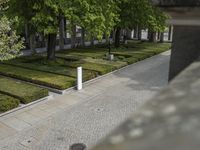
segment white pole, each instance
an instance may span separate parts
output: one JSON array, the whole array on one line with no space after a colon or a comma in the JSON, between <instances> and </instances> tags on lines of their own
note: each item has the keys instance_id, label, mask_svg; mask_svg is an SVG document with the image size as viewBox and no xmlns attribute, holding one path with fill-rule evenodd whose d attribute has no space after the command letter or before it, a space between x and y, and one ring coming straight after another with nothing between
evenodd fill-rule
<instances>
[{"instance_id":1,"label":"white pole","mask_svg":"<svg viewBox=\"0 0 200 150\"><path fill-rule=\"evenodd\" d=\"M77 90L81 90L82 88L82 67L78 67L77 70Z\"/></svg>"}]
</instances>

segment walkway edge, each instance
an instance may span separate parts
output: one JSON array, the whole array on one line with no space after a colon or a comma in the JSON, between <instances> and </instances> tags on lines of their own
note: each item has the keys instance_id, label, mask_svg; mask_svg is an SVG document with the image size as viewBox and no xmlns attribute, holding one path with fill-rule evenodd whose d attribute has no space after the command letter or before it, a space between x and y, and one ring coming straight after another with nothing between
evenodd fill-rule
<instances>
[{"instance_id":1,"label":"walkway edge","mask_svg":"<svg viewBox=\"0 0 200 150\"><path fill-rule=\"evenodd\" d=\"M6 112L0 114L0 117L4 117L5 116L13 113L28 107L41 102L44 101L48 100L52 98L52 96L49 96L45 97L35 101L28 104L22 105L16 108Z\"/></svg>"}]
</instances>

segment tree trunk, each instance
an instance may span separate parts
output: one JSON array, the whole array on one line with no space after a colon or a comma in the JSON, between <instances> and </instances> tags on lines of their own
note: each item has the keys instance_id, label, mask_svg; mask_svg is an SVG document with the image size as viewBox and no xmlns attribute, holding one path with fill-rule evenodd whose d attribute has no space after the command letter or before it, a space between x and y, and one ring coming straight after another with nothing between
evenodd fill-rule
<instances>
[{"instance_id":1,"label":"tree trunk","mask_svg":"<svg viewBox=\"0 0 200 150\"><path fill-rule=\"evenodd\" d=\"M106 44L109 44L109 39L110 39L108 35L106 33L105 36Z\"/></svg>"},{"instance_id":2,"label":"tree trunk","mask_svg":"<svg viewBox=\"0 0 200 150\"><path fill-rule=\"evenodd\" d=\"M50 60L55 60L56 57L55 56L56 42L56 34L48 34L48 38L47 51L47 59Z\"/></svg>"},{"instance_id":3,"label":"tree trunk","mask_svg":"<svg viewBox=\"0 0 200 150\"><path fill-rule=\"evenodd\" d=\"M30 41L28 28L28 24L25 24L25 42L27 43L27 47L25 48L30 48Z\"/></svg>"},{"instance_id":4,"label":"tree trunk","mask_svg":"<svg viewBox=\"0 0 200 150\"><path fill-rule=\"evenodd\" d=\"M163 43L164 41L164 32L161 32L160 37L160 43Z\"/></svg>"},{"instance_id":5,"label":"tree trunk","mask_svg":"<svg viewBox=\"0 0 200 150\"><path fill-rule=\"evenodd\" d=\"M118 27L116 30L115 39L115 46L117 49L120 45L120 36L121 28Z\"/></svg>"},{"instance_id":6,"label":"tree trunk","mask_svg":"<svg viewBox=\"0 0 200 150\"><path fill-rule=\"evenodd\" d=\"M30 37L30 49L34 55L36 52L36 47L35 34L31 34Z\"/></svg>"},{"instance_id":7,"label":"tree trunk","mask_svg":"<svg viewBox=\"0 0 200 150\"><path fill-rule=\"evenodd\" d=\"M65 17L64 19L64 37L66 40L67 36L67 21Z\"/></svg>"},{"instance_id":8,"label":"tree trunk","mask_svg":"<svg viewBox=\"0 0 200 150\"><path fill-rule=\"evenodd\" d=\"M137 37L138 35L138 40L142 40L142 31L139 27L138 29L138 33Z\"/></svg>"},{"instance_id":9,"label":"tree trunk","mask_svg":"<svg viewBox=\"0 0 200 150\"><path fill-rule=\"evenodd\" d=\"M116 34L116 30L114 28L112 36L112 41L115 41Z\"/></svg>"},{"instance_id":10,"label":"tree trunk","mask_svg":"<svg viewBox=\"0 0 200 150\"><path fill-rule=\"evenodd\" d=\"M59 22L59 44L60 50L63 50L64 48L64 33L65 35L64 30L64 18L62 17L60 17Z\"/></svg>"},{"instance_id":11,"label":"tree trunk","mask_svg":"<svg viewBox=\"0 0 200 150\"><path fill-rule=\"evenodd\" d=\"M147 38L150 42L151 35L151 32L148 28L148 33Z\"/></svg>"},{"instance_id":12,"label":"tree trunk","mask_svg":"<svg viewBox=\"0 0 200 150\"><path fill-rule=\"evenodd\" d=\"M94 37L92 35L91 40L91 46L94 47Z\"/></svg>"},{"instance_id":13,"label":"tree trunk","mask_svg":"<svg viewBox=\"0 0 200 150\"><path fill-rule=\"evenodd\" d=\"M161 36L161 34L162 33L158 32L157 37L158 40L160 40Z\"/></svg>"},{"instance_id":14,"label":"tree trunk","mask_svg":"<svg viewBox=\"0 0 200 150\"><path fill-rule=\"evenodd\" d=\"M170 25L169 27L168 40L171 41L172 39L172 26Z\"/></svg>"},{"instance_id":15,"label":"tree trunk","mask_svg":"<svg viewBox=\"0 0 200 150\"><path fill-rule=\"evenodd\" d=\"M132 39L132 30L128 29L127 28L126 35L127 39L130 40Z\"/></svg>"},{"instance_id":16,"label":"tree trunk","mask_svg":"<svg viewBox=\"0 0 200 150\"><path fill-rule=\"evenodd\" d=\"M138 39L138 26L136 27L134 27L134 38Z\"/></svg>"},{"instance_id":17,"label":"tree trunk","mask_svg":"<svg viewBox=\"0 0 200 150\"><path fill-rule=\"evenodd\" d=\"M85 47L85 30L82 26L81 33L81 46Z\"/></svg>"},{"instance_id":18,"label":"tree trunk","mask_svg":"<svg viewBox=\"0 0 200 150\"><path fill-rule=\"evenodd\" d=\"M72 25L72 29L71 40L71 48L75 48L76 46L76 25Z\"/></svg>"},{"instance_id":19,"label":"tree trunk","mask_svg":"<svg viewBox=\"0 0 200 150\"><path fill-rule=\"evenodd\" d=\"M151 32L149 40L149 42L153 42L156 43L157 41L156 36L156 32Z\"/></svg>"}]
</instances>

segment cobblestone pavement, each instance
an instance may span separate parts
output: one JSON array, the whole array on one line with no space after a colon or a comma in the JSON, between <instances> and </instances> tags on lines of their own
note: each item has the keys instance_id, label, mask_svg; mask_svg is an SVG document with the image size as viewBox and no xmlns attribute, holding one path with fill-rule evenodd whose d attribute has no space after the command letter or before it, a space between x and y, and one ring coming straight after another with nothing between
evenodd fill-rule
<instances>
[{"instance_id":1,"label":"cobblestone pavement","mask_svg":"<svg viewBox=\"0 0 200 150\"><path fill-rule=\"evenodd\" d=\"M170 53L169 51L153 57L127 67L102 78L92 82L84 87L84 90L78 92L73 90L70 91L64 95L55 97L51 99L34 105L6 116L0 118L0 150L68 150L70 145L74 143L85 143L89 149L107 135L124 121L137 109L145 102L153 96L165 86L167 85L167 81L169 62Z\"/></svg>"}]
</instances>

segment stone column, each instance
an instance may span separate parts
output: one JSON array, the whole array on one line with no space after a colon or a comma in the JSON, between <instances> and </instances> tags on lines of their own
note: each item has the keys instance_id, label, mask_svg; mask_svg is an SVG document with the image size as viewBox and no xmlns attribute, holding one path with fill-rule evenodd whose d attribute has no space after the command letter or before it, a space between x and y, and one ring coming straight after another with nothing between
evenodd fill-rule
<instances>
[{"instance_id":1,"label":"stone column","mask_svg":"<svg viewBox=\"0 0 200 150\"><path fill-rule=\"evenodd\" d=\"M184 26L176 25L178 26L174 26L173 40L172 47L172 52L171 56L170 67L169 80L171 80L176 76L183 70L188 66L200 56L200 26Z\"/></svg>"}]
</instances>

